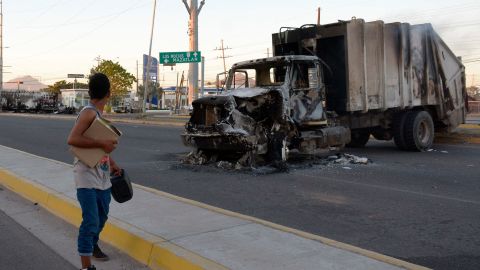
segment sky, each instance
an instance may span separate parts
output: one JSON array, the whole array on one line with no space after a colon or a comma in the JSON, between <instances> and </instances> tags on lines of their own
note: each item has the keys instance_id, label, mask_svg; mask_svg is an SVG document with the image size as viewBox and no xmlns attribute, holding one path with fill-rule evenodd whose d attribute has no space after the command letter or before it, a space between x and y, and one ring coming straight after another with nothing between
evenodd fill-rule
<instances>
[{"instance_id":1,"label":"sky","mask_svg":"<svg viewBox=\"0 0 480 270\"><path fill-rule=\"evenodd\" d=\"M21 76L30 75L48 85L60 80L67 80L67 73L89 74L90 69L97 64L96 57L117 61L132 74L136 75L136 62L139 62L139 77L142 78L142 54L148 54L154 0L3 0L3 32L5 81ZM469 60L480 59L480 2L468 0L447 1L443 0L403 0L399 1L351 0L347 1L331 0L314 1L310 0L245 0L241 1L225 0L206 0L199 17L199 49L206 60L205 65L206 81L214 81L216 74L223 71L223 63L218 50L222 39L230 49L225 51L227 68L236 62L254 58L267 57L267 48L271 48L271 34L278 31L281 26L298 26L317 22L317 8L321 7L321 23L326 24L357 17L367 21L382 20L386 22L430 23L456 55ZM188 51L188 14L181 0L157 0L152 56L158 57L159 52ZM175 67L160 67L160 78L162 86L175 86L177 72L188 71L188 64L182 64ZM467 85L480 85L480 61L466 64Z\"/></svg>"}]
</instances>

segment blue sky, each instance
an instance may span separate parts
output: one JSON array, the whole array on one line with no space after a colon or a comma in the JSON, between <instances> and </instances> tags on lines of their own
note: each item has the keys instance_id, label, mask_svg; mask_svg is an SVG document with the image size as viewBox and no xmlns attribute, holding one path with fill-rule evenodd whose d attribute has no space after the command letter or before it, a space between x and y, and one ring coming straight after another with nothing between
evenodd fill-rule
<instances>
[{"instance_id":1,"label":"blue sky","mask_svg":"<svg viewBox=\"0 0 480 270\"><path fill-rule=\"evenodd\" d=\"M23 75L32 75L46 84L65 79L68 73L88 73L90 68L96 64L95 56L117 61L135 76L137 59L141 63L142 53L148 53L150 26L154 0L8 0L4 0L4 47L4 65L12 67L5 67L4 81ZM430 22L456 54L466 59L480 58L480 1L448 1L440 0L414 1L410 0L396 1L352 0L348 1L328 0L317 1L305 0L290 1L286 0L245 0L241 1L223 0L207 0L200 16L199 43L201 52L206 58L206 80L214 80L215 74L223 70L223 64L215 48L220 46L220 40L224 39L225 45L231 47L225 54L233 57L227 59L227 66L239 61L266 56L267 48L271 47L271 34L283 26L297 26L316 22L316 10L319 5L322 9L322 23L330 23L339 20L348 20L353 16L367 20L401 21L415 24ZM152 55L157 56L160 51L188 51L188 38L187 34L188 16L181 0L158 0ZM174 85L177 71L188 70L188 65L177 65L173 71L169 68L161 68L160 78L165 78L164 85ZM467 65L468 83L480 84L480 61Z\"/></svg>"}]
</instances>

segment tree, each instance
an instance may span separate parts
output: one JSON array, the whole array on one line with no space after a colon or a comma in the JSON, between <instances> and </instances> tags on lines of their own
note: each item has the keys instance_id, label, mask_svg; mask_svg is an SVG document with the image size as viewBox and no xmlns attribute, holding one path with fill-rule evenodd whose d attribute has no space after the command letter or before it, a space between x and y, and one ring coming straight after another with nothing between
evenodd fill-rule
<instances>
[{"instance_id":1,"label":"tree","mask_svg":"<svg viewBox=\"0 0 480 270\"><path fill-rule=\"evenodd\" d=\"M67 89L67 82L64 80L63 80L55 82L53 85L48 85L48 87L44 89L42 89L50 94L57 96L58 95L62 92L59 91L62 89Z\"/></svg>"},{"instance_id":2,"label":"tree","mask_svg":"<svg viewBox=\"0 0 480 270\"><path fill-rule=\"evenodd\" d=\"M120 100L123 96L127 94L132 85L136 80L135 76L126 71L118 62L114 62L110 60L101 60L98 66L91 69L91 74L99 73L104 73L109 78L111 87L111 96L112 100L116 101Z\"/></svg>"},{"instance_id":3,"label":"tree","mask_svg":"<svg viewBox=\"0 0 480 270\"><path fill-rule=\"evenodd\" d=\"M73 89L73 83L71 82L67 82L64 80L63 80L55 82L53 85L50 85L46 88L41 90L54 96L56 102L58 99L58 95L61 94L61 89ZM78 89L87 89L89 85L82 83L77 83L79 82L75 83L75 88Z\"/></svg>"}]
</instances>

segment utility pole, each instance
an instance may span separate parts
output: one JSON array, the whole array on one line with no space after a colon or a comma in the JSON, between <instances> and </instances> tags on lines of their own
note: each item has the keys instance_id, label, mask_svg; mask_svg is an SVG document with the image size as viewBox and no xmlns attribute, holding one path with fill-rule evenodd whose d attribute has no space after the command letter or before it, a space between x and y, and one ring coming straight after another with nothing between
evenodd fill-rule
<instances>
[{"instance_id":1,"label":"utility pole","mask_svg":"<svg viewBox=\"0 0 480 270\"><path fill-rule=\"evenodd\" d=\"M202 65L201 70L202 71L201 78L202 76L201 81L201 88L202 98L204 95L204 87L205 83L204 85L205 75L205 57L202 56L202 63L201 61Z\"/></svg>"},{"instance_id":2,"label":"utility pole","mask_svg":"<svg viewBox=\"0 0 480 270\"><path fill-rule=\"evenodd\" d=\"M100 55L95 58L94 59L96 62L97 60L97 68L102 60L101 56Z\"/></svg>"},{"instance_id":3,"label":"utility pole","mask_svg":"<svg viewBox=\"0 0 480 270\"><path fill-rule=\"evenodd\" d=\"M222 51L222 56L217 57L217 59L219 58L223 59L224 71L225 79L226 81L226 76L227 72L225 59L228 58L232 57L230 56L225 56L225 50L233 49L228 47L224 47L224 42L222 38L220 48L215 48L214 50L218 51Z\"/></svg>"},{"instance_id":4,"label":"utility pole","mask_svg":"<svg viewBox=\"0 0 480 270\"><path fill-rule=\"evenodd\" d=\"M151 30L150 40L149 49L149 53L147 61L146 73L144 85L143 105L143 110L142 110L145 115L146 112L146 104L148 89L148 84L150 75L151 59L152 42L153 38L154 26L155 18L156 4L156 0L154 0L153 12Z\"/></svg>"},{"instance_id":5,"label":"utility pole","mask_svg":"<svg viewBox=\"0 0 480 270\"><path fill-rule=\"evenodd\" d=\"M205 3L205 0L200 1L200 6L198 6L198 0L190 0L190 6L187 2L187 0L182 0L189 14L189 29L188 33L190 46L189 47L190 51L198 51L198 15L200 14L201 10ZM190 63L189 66L190 71L188 79L189 81L188 102L190 105L193 100L198 98L198 80L199 76L198 67L198 63Z\"/></svg>"},{"instance_id":6,"label":"utility pole","mask_svg":"<svg viewBox=\"0 0 480 270\"><path fill-rule=\"evenodd\" d=\"M267 48L267 52L266 55L267 53L267 58L270 57L270 52L269 48Z\"/></svg>"},{"instance_id":7,"label":"utility pole","mask_svg":"<svg viewBox=\"0 0 480 270\"><path fill-rule=\"evenodd\" d=\"M20 84L24 84L24 82L22 81L18 81L16 82L17 84L17 92L21 91L20 90L20 87L19 89L20 85Z\"/></svg>"},{"instance_id":8,"label":"utility pole","mask_svg":"<svg viewBox=\"0 0 480 270\"><path fill-rule=\"evenodd\" d=\"M138 73L139 73L138 70L138 60L136 60L136 95L138 95L139 80Z\"/></svg>"},{"instance_id":9,"label":"utility pole","mask_svg":"<svg viewBox=\"0 0 480 270\"><path fill-rule=\"evenodd\" d=\"M320 26L321 11L321 9L322 8L318 7L317 14L317 25Z\"/></svg>"},{"instance_id":10,"label":"utility pole","mask_svg":"<svg viewBox=\"0 0 480 270\"><path fill-rule=\"evenodd\" d=\"M3 2L4 1L0 0L0 113L2 110L2 101L3 83Z\"/></svg>"}]
</instances>

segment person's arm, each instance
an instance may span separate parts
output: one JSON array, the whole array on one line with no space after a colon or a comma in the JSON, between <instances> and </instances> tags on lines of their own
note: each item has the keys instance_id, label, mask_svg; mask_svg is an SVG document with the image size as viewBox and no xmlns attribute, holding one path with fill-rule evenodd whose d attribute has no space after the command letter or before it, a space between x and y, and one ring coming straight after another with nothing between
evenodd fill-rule
<instances>
[{"instance_id":1,"label":"person's arm","mask_svg":"<svg viewBox=\"0 0 480 270\"><path fill-rule=\"evenodd\" d=\"M121 169L116 163L110 155L109 159L110 163L110 167L111 173L112 173L117 176L121 175Z\"/></svg>"},{"instance_id":2,"label":"person's arm","mask_svg":"<svg viewBox=\"0 0 480 270\"><path fill-rule=\"evenodd\" d=\"M96 116L96 112L93 110L84 110L80 115L76 123L72 129L68 138L67 142L69 145L81 148L101 148L107 153L111 152L116 148L117 141L113 140L97 140L87 137L82 134L86 131L94 120Z\"/></svg>"}]
</instances>

